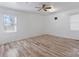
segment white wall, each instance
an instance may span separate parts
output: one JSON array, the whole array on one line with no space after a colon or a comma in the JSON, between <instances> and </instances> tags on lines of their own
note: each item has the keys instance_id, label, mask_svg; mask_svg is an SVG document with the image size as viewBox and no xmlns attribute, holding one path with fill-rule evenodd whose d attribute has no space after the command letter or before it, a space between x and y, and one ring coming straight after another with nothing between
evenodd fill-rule
<instances>
[{"instance_id":1,"label":"white wall","mask_svg":"<svg viewBox=\"0 0 79 59\"><path fill-rule=\"evenodd\" d=\"M64 11L64 12L55 13L49 16L45 16L40 14L31 13L27 12L21 12L17 11L4 8L0 8L0 44L4 44L3 43L17 40L25 38L30 38L28 37L36 36L44 34L49 34L58 36L62 37L66 37L70 38L77 39L79 38L79 31L71 31L70 29L70 25L69 20L70 22L70 17L72 14L76 14L77 13L78 15L79 11L78 12L79 9L77 10ZM15 33L5 33L3 30L3 15L6 15L4 14L15 16L17 16L17 23L18 21L17 26L17 32ZM54 20L55 15L57 18L58 16L58 20Z\"/></svg>"},{"instance_id":2,"label":"white wall","mask_svg":"<svg viewBox=\"0 0 79 59\"><path fill-rule=\"evenodd\" d=\"M79 10L78 12L79 8L78 10L73 10L61 12L54 14L50 15L48 20L47 21L47 33L49 34L58 36L63 37L77 39L79 39L79 31L71 31L70 28L70 16L74 14L79 14ZM58 16L58 20L54 20L55 15L57 18ZM75 17L75 19L76 19L76 18Z\"/></svg>"},{"instance_id":3,"label":"white wall","mask_svg":"<svg viewBox=\"0 0 79 59\"><path fill-rule=\"evenodd\" d=\"M14 41L20 39L26 38L30 37L44 34L45 31L44 30L45 25L44 22L46 21L44 21L46 18L46 16L38 14L30 13L28 12L24 13L26 12L21 12L8 9L4 8L6 9L2 8L4 9L0 8L0 44L2 44L6 42ZM15 33L5 33L3 30L3 15L6 15L4 14L15 16L17 17L17 32Z\"/></svg>"}]
</instances>

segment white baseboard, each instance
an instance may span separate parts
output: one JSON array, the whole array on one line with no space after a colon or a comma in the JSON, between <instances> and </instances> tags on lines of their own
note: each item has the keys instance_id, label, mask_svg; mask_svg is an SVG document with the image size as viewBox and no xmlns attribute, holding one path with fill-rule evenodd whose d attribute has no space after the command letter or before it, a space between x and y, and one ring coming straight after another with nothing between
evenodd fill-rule
<instances>
[{"instance_id":1,"label":"white baseboard","mask_svg":"<svg viewBox=\"0 0 79 59\"><path fill-rule=\"evenodd\" d=\"M47 33L50 35L59 37L64 38L70 39L79 40L79 37L69 36L64 35L66 36L63 35L59 35L51 33Z\"/></svg>"},{"instance_id":2,"label":"white baseboard","mask_svg":"<svg viewBox=\"0 0 79 59\"><path fill-rule=\"evenodd\" d=\"M1 41L0 42L0 46L2 44L9 43L15 41L26 39L30 39L29 38L40 36L45 34L36 34L38 35L33 35L29 36L25 35L27 36L21 36L17 38L10 38L12 39L8 38L4 39Z\"/></svg>"},{"instance_id":3,"label":"white baseboard","mask_svg":"<svg viewBox=\"0 0 79 59\"><path fill-rule=\"evenodd\" d=\"M15 38L9 39L5 38L7 39L0 41L0 44L10 43L11 42L24 39L27 39L39 36L44 35L49 35L56 36L61 38L65 38L70 39L79 40L79 38L68 36L59 35L51 33L46 33L44 34L39 34L28 36L23 36L16 39Z\"/></svg>"}]
</instances>

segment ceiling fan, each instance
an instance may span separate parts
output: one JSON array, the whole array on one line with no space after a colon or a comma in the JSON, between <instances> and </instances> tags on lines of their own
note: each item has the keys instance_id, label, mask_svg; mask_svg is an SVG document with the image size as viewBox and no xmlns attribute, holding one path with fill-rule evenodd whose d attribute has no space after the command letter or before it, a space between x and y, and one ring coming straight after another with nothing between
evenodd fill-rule
<instances>
[{"instance_id":1,"label":"ceiling fan","mask_svg":"<svg viewBox=\"0 0 79 59\"><path fill-rule=\"evenodd\" d=\"M40 9L38 11L44 10L42 11L48 11L48 9L52 9L52 6L46 5L47 4L42 4L42 6L40 7L35 7Z\"/></svg>"}]
</instances>

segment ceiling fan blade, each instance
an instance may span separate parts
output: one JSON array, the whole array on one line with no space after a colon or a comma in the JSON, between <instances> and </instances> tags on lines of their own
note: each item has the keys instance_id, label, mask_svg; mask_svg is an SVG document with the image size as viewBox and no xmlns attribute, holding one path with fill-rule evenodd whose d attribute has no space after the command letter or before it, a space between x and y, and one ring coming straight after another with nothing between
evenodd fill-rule
<instances>
[{"instance_id":1,"label":"ceiling fan blade","mask_svg":"<svg viewBox=\"0 0 79 59\"><path fill-rule=\"evenodd\" d=\"M38 10L39 11L43 10L42 9L42 8Z\"/></svg>"},{"instance_id":2,"label":"ceiling fan blade","mask_svg":"<svg viewBox=\"0 0 79 59\"><path fill-rule=\"evenodd\" d=\"M34 7L37 8L41 8L39 7Z\"/></svg>"},{"instance_id":3,"label":"ceiling fan blade","mask_svg":"<svg viewBox=\"0 0 79 59\"><path fill-rule=\"evenodd\" d=\"M46 11L48 10L44 9L42 10Z\"/></svg>"},{"instance_id":4,"label":"ceiling fan blade","mask_svg":"<svg viewBox=\"0 0 79 59\"><path fill-rule=\"evenodd\" d=\"M43 3L42 8L45 8L46 5L44 4Z\"/></svg>"},{"instance_id":5,"label":"ceiling fan blade","mask_svg":"<svg viewBox=\"0 0 79 59\"><path fill-rule=\"evenodd\" d=\"M44 9L51 9L53 7L47 7Z\"/></svg>"}]
</instances>

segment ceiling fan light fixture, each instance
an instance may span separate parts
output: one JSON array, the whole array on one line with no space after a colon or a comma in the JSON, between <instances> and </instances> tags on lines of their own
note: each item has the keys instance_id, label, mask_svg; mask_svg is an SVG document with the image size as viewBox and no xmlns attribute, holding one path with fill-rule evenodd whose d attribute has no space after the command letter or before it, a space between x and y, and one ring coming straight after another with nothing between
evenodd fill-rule
<instances>
[{"instance_id":1,"label":"ceiling fan light fixture","mask_svg":"<svg viewBox=\"0 0 79 59\"><path fill-rule=\"evenodd\" d=\"M51 5L51 9L47 9L47 12L54 12L56 9L52 6Z\"/></svg>"},{"instance_id":2,"label":"ceiling fan light fixture","mask_svg":"<svg viewBox=\"0 0 79 59\"><path fill-rule=\"evenodd\" d=\"M54 9L47 9L47 12L54 12L56 10Z\"/></svg>"},{"instance_id":3,"label":"ceiling fan light fixture","mask_svg":"<svg viewBox=\"0 0 79 59\"><path fill-rule=\"evenodd\" d=\"M48 10L44 12L53 12L57 10L53 7L55 6L50 5L46 7L46 10Z\"/></svg>"}]
</instances>

